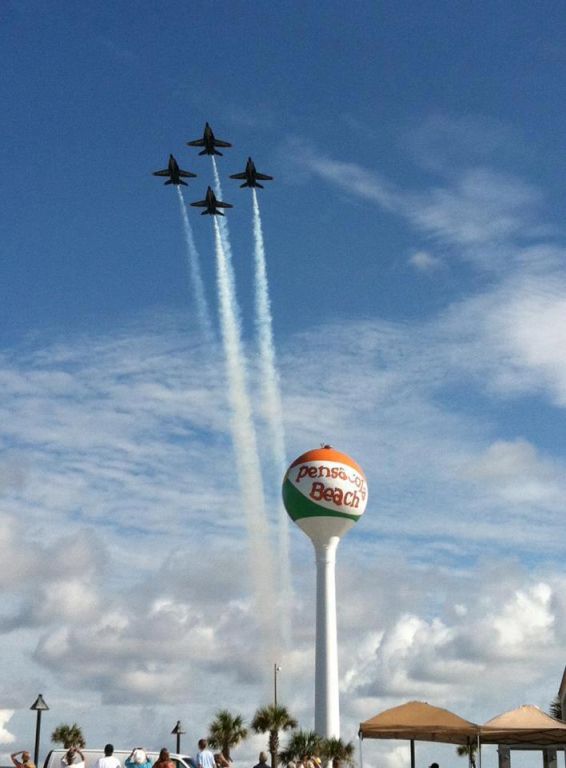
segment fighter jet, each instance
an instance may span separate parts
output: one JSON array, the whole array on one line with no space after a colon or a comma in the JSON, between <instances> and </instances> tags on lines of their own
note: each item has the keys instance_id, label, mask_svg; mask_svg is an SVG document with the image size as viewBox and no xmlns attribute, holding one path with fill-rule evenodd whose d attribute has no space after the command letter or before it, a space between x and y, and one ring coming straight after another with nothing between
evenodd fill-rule
<instances>
[{"instance_id":1,"label":"fighter jet","mask_svg":"<svg viewBox=\"0 0 566 768\"><path fill-rule=\"evenodd\" d=\"M273 180L274 177L263 174L257 172L255 165L250 156L246 164L245 171L242 173L231 175L230 178L237 179L245 179L244 183L240 185L241 188L246 187L255 187L264 188L262 184L258 183L258 180Z\"/></svg>"},{"instance_id":2,"label":"fighter jet","mask_svg":"<svg viewBox=\"0 0 566 768\"><path fill-rule=\"evenodd\" d=\"M170 184L189 186L181 178L195 178L197 175L191 172L180 169L176 160L172 154L169 155L168 169L153 172L153 176L164 177L169 177L169 180L165 182L165 185L172 185Z\"/></svg>"},{"instance_id":3,"label":"fighter jet","mask_svg":"<svg viewBox=\"0 0 566 768\"><path fill-rule=\"evenodd\" d=\"M233 205L217 200L217 199L211 187L209 186L204 200L189 204L194 207L203 207L207 210L202 211L201 215L225 215L217 208L232 208Z\"/></svg>"},{"instance_id":4,"label":"fighter jet","mask_svg":"<svg viewBox=\"0 0 566 768\"><path fill-rule=\"evenodd\" d=\"M204 147L204 149L198 155L217 155L222 156L223 153L216 150L216 147L232 147L230 143L216 139L208 122L206 122L202 139L187 142L187 146Z\"/></svg>"}]
</instances>

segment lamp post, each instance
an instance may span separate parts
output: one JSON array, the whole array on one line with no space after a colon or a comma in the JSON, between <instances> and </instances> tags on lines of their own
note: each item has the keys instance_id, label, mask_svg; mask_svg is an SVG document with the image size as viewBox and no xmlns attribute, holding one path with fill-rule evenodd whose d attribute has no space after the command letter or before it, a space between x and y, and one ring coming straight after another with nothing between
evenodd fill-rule
<instances>
[{"instance_id":1,"label":"lamp post","mask_svg":"<svg viewBox=\"0 0 566 768\"><path fill-rule=\"evenodd\" d=\"M277 665L277 663L274 663L273 667L274 679L274 706L276 709L277 705L277 678L278 672L282 671L281 670L281 666Z\"/></svg>"},{"instance_id":2,"label":"lamp post","mask_svg":"<svg viewBox=\"0 0 566 768\"><path fill-rule=\"evenodd\" d=\"M31 706L30 709L37 712L35 736L34 762L37 767L38 762L40 738L41 718L42 712L50 709L44 700L42 694L39 694L34 702Z\"/></svg>"},{"instance_id":3,"label":"lamp post","mask_svg":"<svg viewBox=\"0 0 566 768\"><path fill-rule=\"evenodd\" d=\"M181 721L179 720L171 732L171 734L176 736L176 753L180 755L181 745L181 735L187 732L182 728Z\"/></svg>"}]
</instances>

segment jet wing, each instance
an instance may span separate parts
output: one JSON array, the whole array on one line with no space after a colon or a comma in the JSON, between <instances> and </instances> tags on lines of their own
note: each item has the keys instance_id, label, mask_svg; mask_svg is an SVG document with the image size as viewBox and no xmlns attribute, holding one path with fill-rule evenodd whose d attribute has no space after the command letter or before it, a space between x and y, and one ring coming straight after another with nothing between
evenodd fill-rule
<instances>
[{"instance_id":1,"label":"jet wing","mask_svg":"<svg viewBox=\"0 0 566 768\"><path fill-rule=\"evenodd\" d=\"M227 142L215 139L214 140L214 146L225 147L232 147L232 144Z\"/></svg>"},{"instance_id":2,"label":"jet wing","mask_svg":"<svg viewBox=\"0 0 566 768\"><path fill-rule=\"evenodd\" d=\"M165 170L162 170L154 172L153 173L152 175L162 177L167 177L171 174L170 173L168 169L163 169Z\"/></svg>"},{"instance_id":3,"label":"jet wing","mask_svg":"<svg viewBox=\"0 0 566 768\"><path fill-rule=\"evenodd\" d=\"M263 180L273 180L273 177L271 176L259 173L256 173L256 179Z\"/></svg>"},{"instance_id":4,"label":"jet wing","mask_svg":"<svg viewBox=\"0 0 566 768\"><path fill-rule=\"evenodd\" d=\"M204 139L198 139L200 140L196 140L187 142L188 147L189 146L193 146L200 147L205 146L205 144Z\"/></svg>"},{"instance_id":5,"label":"jet wing","mask_svg":"<svg viewBox=\"0 0 566 768\"><path fill-rule=\"evenodd\" d=\"M245 172L241 173L230 175L230 178L235 179L242 179L242 180L247 178L247 176Z\"/></svg>"},{"instance_id":6,"label":"jet wing","mask_svg":"<svg viewBox=\"0 0 566 768\"><path fill-rule=\"evenodd\" d=\"M215 207L224 208L233 208L233 206L234 205L219 201L216 201L215 206Z\"/></svg>"},{"instance_id":7,"label":"jet wing","mask_svg":"<svg viewBox=\"0 0 566 768\"><path fill-rule=\"evenodd\" d=\"M208 207L208 202L205 200L201 200L203 201L199 201L191 203L190 204L191 206L196 207Z\"/></svg>"},{"instance_id":8,"label":"jet wing","mask_svg":"<svg viewBox=\"0 0 566 768\"><path fill-rule=\"evenodd\" d=\"M183 170L179 170L179 175L180 177L189 178L194 178L198 175L191 172Z\"/></svg>"}]
</instances>

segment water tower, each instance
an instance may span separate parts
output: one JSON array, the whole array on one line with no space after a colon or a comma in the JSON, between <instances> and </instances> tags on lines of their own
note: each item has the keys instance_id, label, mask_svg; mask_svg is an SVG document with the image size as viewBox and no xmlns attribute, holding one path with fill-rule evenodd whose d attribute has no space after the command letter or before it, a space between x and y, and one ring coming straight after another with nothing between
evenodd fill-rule
<instances>
[{"instance_id":1,"label":"water tower","mask_svg":"<svg viewBox=\"0 0 566 768\"><path fill-rule=\"evenodd\" d=\"M367 482L363 471L353 459L327 445L303 454L290 465L283 480L283 501L288 514L311 540L315 549L317 574L315 704L315 731L322 737L340 737L335 578L335 564L336 550L340 539L362 515L366 507L368 496Z\"/></svg>"}]
</instances>

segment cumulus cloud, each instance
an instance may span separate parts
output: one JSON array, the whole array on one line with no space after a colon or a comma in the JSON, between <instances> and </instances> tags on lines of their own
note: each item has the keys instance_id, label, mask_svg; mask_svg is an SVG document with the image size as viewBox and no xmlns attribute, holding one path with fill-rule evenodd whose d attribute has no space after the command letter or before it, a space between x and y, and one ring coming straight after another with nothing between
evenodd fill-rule
<instances>
[{"instance_id":1,"label":"cumulus cloud","mask_svg":"<svg viewBox=\"0 0 566 768\"><path fill-rule=\"evenodd\" d=\"M14 710L0 709L0 744L12 744L15 740L15 736L9 731L7 727L9 722L14 714Z\"/></svg>"}]
</instances>

